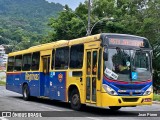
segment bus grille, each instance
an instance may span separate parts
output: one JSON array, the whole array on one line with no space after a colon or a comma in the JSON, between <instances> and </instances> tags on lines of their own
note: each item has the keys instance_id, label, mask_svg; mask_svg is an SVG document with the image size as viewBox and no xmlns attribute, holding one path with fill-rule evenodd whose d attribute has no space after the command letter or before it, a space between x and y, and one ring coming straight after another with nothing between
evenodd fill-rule
<instances>
[{"instance_id":1,"label":"bus grille","mask_svg":"<svg viewBox=\"0 0 160 120\"><path fill-rule=\"evenodd\" d=\"M125 102L137 102L138 100L138 98L123 98L121 99Z\"/></svg>"},{"instance_id":2,"label":"bus grille","mask_svg":"<svg viewBox=\"0 0 160 120\"><path fill-rule=\"evenodd\" d=\"M140 85L136 86L130 85L114 85L117 87L122 90L140 90L146 86L144 85Z\"/></svg>"}]
</instances>

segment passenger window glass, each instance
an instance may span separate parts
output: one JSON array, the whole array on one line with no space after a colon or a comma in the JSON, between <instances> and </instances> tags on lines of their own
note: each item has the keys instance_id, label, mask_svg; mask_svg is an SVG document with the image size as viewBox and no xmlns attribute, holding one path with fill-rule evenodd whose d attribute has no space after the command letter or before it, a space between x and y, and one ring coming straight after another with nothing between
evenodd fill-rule
<instances>
[{"instance_id":1,"label":"passenger window glass","mask_svg":"<svg viewBox=\"0 0 160 120\"><path fill-rule=\"evenodd\" d=\"M14 65L14 57L10 57L8 58L7 71L9 72L13 71Z\"/></svg>"},{"instance_id":2,"label":"passenger window glass","mask_svg":"<svg viewBox=\"0 0 160 120\"><path fill-rule=\"evenodd\" d=\"M53 50L52 53L52 64L51 68L54 69L55 56L55 50Z\"/></svg>"},{"instance_id":3,"label":"passenger window glass","mask_svg":"<svg viewBox=\"0 0 160 120\"><path fill-rule=\"evenodd\" d=\"M83 64L83 59L84 49L84 45L76 45L71 47L71 50L70 55L71 53L70 58L70 68L74 68L72 69L78 68L82 68Z\"/></svg>"},{"instance_id":4,"label":"passenger window glass","mask_svg":"<svg viewBox=\"0 0 160 120\"><path fill-rule=\"evenodd\" d=\"M20 56L16 56L15 59L15 63L14 70L17 71L21 71L22 63L22 55L18 55Z\"/></svg>"},{"instance_id":5,"label":"passenger window glass","mask_svg":"<svg viewBox=\"0 0 160 120\"><path fill-rule=\"evenodd\" d=\"M31 69L34 70L39 70L39 66L40 56L40 52L36 52L32 54L32 65Z\"/></svg>"},{"instance_id":6,"label":"passenger window glass","mask_svg":"<svg viewBox=\"0 0 160 120\"><path fill-rule=\"evenodd\" d=\"M102 57L101 53L102 55L102 50L100 48L99 52L98 65L98 80L100 80L101 76L101 55Z\"/></svg>"},{"instance_id":7,"label":"passenger window glass","mask_svg":"<svg viewBox=\"0 0 160 120\"><path fill-rule=\"evenodd\" d=\"M22 70L25 71L29 71L31 67L31 54L25 54L27 55L23 55L23 63Z\"/></svg>"},{"instance_id":8,"label":"passenger window glass","mask_svg":"<svg viewBox=\"0 0 160 120\"><path fill-rule=\"evenodd\" d=\"M67 69L68 67L69 52L69 47L62 47L64 48L60 48L56 49L55 62L55 69Z\"/></svg>"},{"instance_id":9,"label":"passenger window glass","mask_svg":"<svg viewBox=\"0 0 160 120\"><path fill-rule=\"evenodd\" d=\"M92 56L93 60L92 65L93 66L92 69L92 74L95 75L97 71L97 51L93 51L93 58Z\"/></svg>"},{"instance_id":10,"label":"passenger window glass","mask_svg":"<svg viewBox=\"0 0 160 120\"><path fill-rule=\"evenodd\" d=\"M91 52L87 52L87 65L86 74L89 75L91 74Z\"/></svg>"}]
</instances>

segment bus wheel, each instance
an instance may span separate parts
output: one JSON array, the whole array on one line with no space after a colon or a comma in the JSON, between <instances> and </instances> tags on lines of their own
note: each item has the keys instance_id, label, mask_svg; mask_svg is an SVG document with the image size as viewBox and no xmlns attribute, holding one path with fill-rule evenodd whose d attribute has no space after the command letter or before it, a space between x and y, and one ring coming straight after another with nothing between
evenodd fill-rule
<instances>
[{"instance_id":1,"label":"bus wheel","mask_svg":"<svg viewBox=\"0 0 160 120\"><path fill-rule=\"evenodd\" d=\"M27 84L26 83L23 87L23 99L27 101L28 99L29 101L30 95L29 89Z\"/></svg>"},{"instance_id":2,"label":"bus wheel","mask_svg":"<svg viewBox=\"0 0 160 120\"><path fill-rule=\"evenodd\" d=\"M111 111L112 110L116 111L120 109L122 107L118 106L111 106L109 107Z\"/></svg>"},{"instance_id":3,"label":"bus wheel","mask_svg":"<svg viewBox=\"0 0 160 120\"><path fill-rule=\"evenodd\" d=\"M74 89L71 93L70 99L71 101L71 108L75 110L80 110L81 106L80 97L78 90Z\"/></svg>"}]
</instances>

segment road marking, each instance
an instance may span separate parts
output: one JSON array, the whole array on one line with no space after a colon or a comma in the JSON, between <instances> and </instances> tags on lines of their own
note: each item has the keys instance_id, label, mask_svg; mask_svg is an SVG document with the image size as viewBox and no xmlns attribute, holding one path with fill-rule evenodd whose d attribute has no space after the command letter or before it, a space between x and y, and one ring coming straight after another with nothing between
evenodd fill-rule
<instances>
[{"instance_id":1,"label":"road marking","mask_svg":"<svg viewBox=\"0 0 160 120\"><path fill-rule=\"evenodd\" d=\"M99 119L91 117L86 117L86 118L94 120L102 120L100 119Z\"/></svg>"},{"instance_id":2,"label":"road marking","mask_svg":"<svg viewBox=\"0 0 160 120\"><path fill-rule=\"evenodd\" d=\"M9 120L9 119L2 117L0 117L0 120Z\"/></svg>"},{"instance_id":3,"label":"road marking","mask_svg":"<svg viewBox=\"0 0 160 120\"><path fill-rule=\"evenodd\" d=\"M40 107L52 110L57 111L62 111L62 110L49 107L44 106L40 106Z\"/></svg>"}]
</instances>

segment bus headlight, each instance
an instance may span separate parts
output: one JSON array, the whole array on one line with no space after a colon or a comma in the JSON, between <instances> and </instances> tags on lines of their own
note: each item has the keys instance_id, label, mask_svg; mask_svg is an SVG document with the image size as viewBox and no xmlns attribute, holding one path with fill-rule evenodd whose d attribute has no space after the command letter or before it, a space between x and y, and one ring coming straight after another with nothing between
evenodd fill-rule
<instances>
[{"instance_id":1,"label":"bus headlight","mask_svg":"<svg viewBox=\"0 0 160 120\"><path fill-rule=\"evenodd\" d=\"M153 91L153 89L152 84L144 93L143 95L150 95Z\"/></svg>"},{"instance_id":2,"label":"bus headlight","mask_svg":"<svg viewBox=\"0 0 160 120\"><path fill-rule=\"evenodd\" d=\"M107 85L105 84L103 84L103 87L108 94L113 95L118 95L116 91Z\"/></svg>"}]
</instances>

